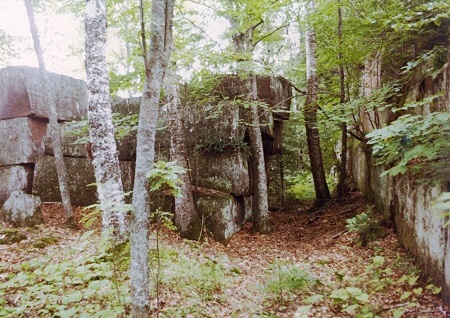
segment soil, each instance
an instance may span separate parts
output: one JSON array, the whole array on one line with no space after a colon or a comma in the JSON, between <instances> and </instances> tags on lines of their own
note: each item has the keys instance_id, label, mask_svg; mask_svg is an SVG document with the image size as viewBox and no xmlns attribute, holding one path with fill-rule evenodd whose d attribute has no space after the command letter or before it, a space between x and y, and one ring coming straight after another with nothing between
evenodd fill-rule
<instances>
[{"instance_id":1,"label":"soil","mask_svg":"<svg viewBox=\"0 0 450 318\"><path fill-rule=\"evenodd\" d=\"M345 284L337 282L339 277L359 279L357 287L370 286L367 270L375 256L384 256L383 269L389 267L393 272L388 276L395 280L416 271L410 256L400 245L392 228L385 227L385 237L369 243L364 247L357 242L357 235L347 231L345 220L367 210L367 201L358 193L352 193L347 199L333 203L319 211L311 211L310 205L306 204L290 211L277 211L270 214L273 230L268 236L252 233L251 224L245 224L242 230L233 237L227 247L206 236L201 246L201 252L211 258L227 256L227 265L240 273L226 289L227 301L219 311L221 317L255 317L255 313L270 314L274 317L302 317L297 312L299 307L304 306L304 294L291 294L285 296L285 301L270 301L262 298L261 293L253 293L253 286L264 285L267 279L267 269L279 262L297 265L308 270L326 288L330 286L341 287ZM390 284L377 293L370 293L371 302L376 304L377 314L382 317L392 317L392 310L403 307L405 312L402 317L428 317L439 318L450 317L450 312L439 297L425 287L430 283L424 276L413 284ZM61 203L46 203L41 207L45 223L34 230L27 229L28 240L17 244L30 244L44 235L54 237L59 243L55 245L48 245L46 249L58 248L73 245L85 231L82 225L78 230L66 229L64 222L64 213ZM0 264L16 264L39 255L39 250L25 252L13 245L0 245ZM327 300L313 305L308 317L354 317L354 315L342 313L341 307ZM189 248L193 243L179 238L175 232L164 229L162 233L162 243L175 248ZM421 287L423 292L415 296L414 300L410 298L399 300L403 293ZM79 207L74 208L77 223L87 212ZM170 303L170 295L165 295L164 303ZM252 306L253 315L245 311ZM199 250L189 249L194 256ZM409 307L414 302L418 305Z\"/></svg>"}]
</instances>

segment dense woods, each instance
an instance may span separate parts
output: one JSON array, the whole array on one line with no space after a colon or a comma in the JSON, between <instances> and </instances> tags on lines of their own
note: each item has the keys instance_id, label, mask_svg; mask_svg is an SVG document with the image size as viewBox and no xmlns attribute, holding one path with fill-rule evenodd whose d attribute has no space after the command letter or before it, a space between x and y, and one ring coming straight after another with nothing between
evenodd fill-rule
<instances>
[{"instance_id":1,"label":"dense woods","mask_svg":"<svg viewBox=\"0 0 450 318\"><path fill-rule=\"evenodd\" d=\"M0 10L27 10L30 36L15 35L13 26L0 30L0 67L9 67L27 49L36 53L39 69L38 88L19 80L34 71L18 69L17 84L9 68L0 75L0 134L11 136L8 121L27 117L25 127L49 122L42 134L49 137L31 151L38 157L53 156L63 210L54 202L32 209L45 224L16 230L15 216L23 203L13 191L45 197L44 190L15 184L39 181L37 158L26 158L14 163L0 157L0 181L9 186L0 192L1 243L2 251L12 259L0 257L0 317L446 317L450 296L450 242L448 234L450 166L449 89L450 6L448 1L350 0L271 1L241 0L200 1L190 0L117 1L113 0L59 1L52 0L26 1L22 4L0 3ZM73 100L47 69L56 56L66 62L65 72L86 80L86 117L60 118L64 97ZM72 205L74 198L66 157L83 158L95 173L96 203L84 209ZM55 41L58 32L51 24L52 17L70 20L73 25L66 41ZM24 94L29 112L23 115L8 109ZM63 142L69 138L74 149L89 149L88 154L68 154ZM11 166L35 173L34 177L12 177ZM425 243L419 240L429 232L440 236ZM45 227L53 226L48 237L40 235ZM46 112L38 112L42 93ZM123 145L133 149L130 156L123 155ZM411 265L410 252L423 272ZM30 139L36 139L36 129L30 128ZM24 243L34 239L32 251ZM63 223L54 221L64 211ZM128 174L121 165L125 162L130 168ZM75 101L77 112L83 102ZM46 256L40 248L54 253ZM406 249L399 248L397 238Z\"/></svg>"}]
</instances>

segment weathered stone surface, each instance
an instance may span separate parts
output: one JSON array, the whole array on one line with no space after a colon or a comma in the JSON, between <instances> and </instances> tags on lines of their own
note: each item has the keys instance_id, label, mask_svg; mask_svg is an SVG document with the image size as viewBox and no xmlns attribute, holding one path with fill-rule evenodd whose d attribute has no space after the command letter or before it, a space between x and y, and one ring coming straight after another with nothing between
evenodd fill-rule
<instances>
[{"instance_id":1,"label":"weathered stone surface","mask_svg":"<svg viewBox=\"0 0 450 318\"><path fill-rule=\"evenodd\" d=\"M14 191L7 200L0 211L0 217L3 221L16 227L21 227L32 226L37 225L43 223L42 215L40 210L41 202L40 198L30 194L26 194L21 191Z\"/></svg>"},{"instance_id":2,"label":"weathered stone surface","mask_svg":"<svg viewBox=\"0 0 450 318\"><path fill-rule=\"evenodd\" d=\"M86 129L85 132L81 134L75 134L76 131L79 131L80 122L65 122L59 124L62 138L61 138L63 154L66 157L71 157L88 158L86 143L89 139L89 134ZM119 160L128 161L134 161L136 158L136 139L134 135L132 136L128 136L116 141ZM49 131L45 139L45 154L54 155L53 144ZM78 141L83 138L86 142L81 143Z\"/></svg>"},{"instance_id":3,"label":"weathered stone surface","mask_svg":"<svg viewBox=\"0 0 450 318\"><path fill-rule=\"evenodd\" d=\"M227 245L232 236L241 229L245 216L245 209L243 197L235 197L225 194L221 195L219 194L214 195L210 194L211 195L200 196L197 200L197 212L205 218L207 228L214 236L218 241L225 245Z\"/></svg>"},{"instance_id":4,"label":"weathered stone surface","mask_svg":"<svg viewBox=\"0 0 450 318\"><path fill-rule=\"evenodd\" d=\"M37 68L25 66L16 66L12 67L7 67L0 70L0 119L7 119L21 117L39 117L48 118L46 95L49 93L42 88L43 81ZM55 100L59 120L79 120L87 117L87 91L85 82L66 76L50 72L48 72L48 76Z\"/></svg>"},{"instance_id":5,"label":"weathered stone surface","mask_svg":"<svg viewBox=\"0 0 450 318\"><path fill-rule=\"evenodd\" d=\"M28 118L18 118L16 119L4 120L0 121L0 133L2 137L0 140L0 166L16 165L19 164L33 163L37 160L38 155L44 153L44 138L46 134L47 126L45 122L40 120Z\"/></svg>"},{"instance_id":6,"label":"weathered stone surface","mask_svg":"<svg viewBox=\"0 0 450 318\"><path fill-rule=\"evenodd\" d=\"M29 166L12 166L0 168L0 208L10 196L12 192L17 191L22 191L26 193L30 194L32 189L33 168Z\"/></svg>"},{"instance_id":7,"label":"weathered stone surface","mask_svg":"<svg viewBox=\"0 0 450 318\"><path fill-rule=\"evenodd\" d=\"M248 194L250 190L250 182L247 159L245 152L236 148L221 153L216 152L200 153L197 160L194 155L190 154L190 160L193 179L193 184L198 186L216 190L237 196Z\"/></svg>"},{"instance_id":8,"label":"weathered stone surface","mask_svg":"<svg viewBox=\"0 0 450 318\"><path fill-rule=\"evenodd\" d=\"M213 107L208 108L200 107L196 105L189 105L186 113L190 115L185 121L186 127L186 133L185 135L187 147L192 147L196 146L201 148L216 147L221 147L238 142L244 141L245 132L244 120L241 109L236 103L226 102L221 102Z\"/></svg>"},{"instance_id":9,"label":"weathered stone surface","mask_svg":"<svg viewBox=\"0 0 450 318\"><path fill-rule=\"evenodd\" d=\"M95 186L88 186L96 183L94 169L91 161L83 158L67 157L64 160L66 165L67 173L69 177L69 185L72 204L81 206L85 206L97 203L97 195ZM40 196L43 202L61 202L60 193L57 178L57 174L53 156L44 155L39 157L35 167L33 190L33 194ZM134 162L121 161L120 164L122 175L122 179L124 191L131 191L134 178Z\"/></svg>"},{"instance_id":10,"label":"weathered stone surface","mask_svg":"<svg viewBox=\"0 0 450 318\"><path fill-rule=\"evenodd\" d=\"M127 98L123 98L117 97L111 100L111 104L112 112L115 113L119 113L124 115L139 114L140 108L141 98L139 97Z\"/></svg>"}]
</instances>

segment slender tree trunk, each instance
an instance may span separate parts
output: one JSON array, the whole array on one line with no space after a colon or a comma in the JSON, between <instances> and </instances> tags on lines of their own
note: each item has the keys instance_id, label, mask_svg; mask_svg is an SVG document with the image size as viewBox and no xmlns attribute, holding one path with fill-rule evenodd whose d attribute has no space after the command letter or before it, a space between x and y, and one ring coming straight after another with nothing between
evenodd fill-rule
<instances>
[{"instance_id":1,"label":"slender tree trunk","mask_svg":"<svg viewBox=\"0 0 450 318\"><path fill-rule=\"evenodd\" d=\"M340 159L339 179L338 188L338 198L343 198L346 193L345 181L346 177L347 153L347 143L348 139L347 134L347 124L345 121L341 123L341 131L342 135L341 140L342 147ZM343 62L342 45L342 16L341 1L339 0L338 17L338 30L339 48L338 57L339 61L340 87L340 103L342 106L345 102L345 75Z\"/></svg>"},{"instance_id":2,"label":"slender tree trunk","mask_svg":"<svg viewBox=\"0 0 450 318\"><path fill-rule=\"evenodd\" d=\"M26 8L35 50L38 62L40 74L43 81L42 86L42 91L46 93L47 114L49 118L49 125L50 135L52 140L54 152L55 164L57 172L60 191L61 196L66 218L66 225L71 228L76 228L71 202L66 167L64 161L61 143L61 135L58 121L55 98L53 87L51 86L46 70L42 49L34 16L34 12L31 0L25 0L25 4Z\"/></svg>"},{"instance_id":3,"label":"slender tree trunk","mask_svg":"<svg viewBox=\"0 0 450 318\"><path fill-rule=\"evenodd\" d=\"M259 118L258 104L254 103L258 100L258 91L256 74L248 72L238 71L238 75L246 80L244 94L247 95L247 100L250 104L249 125L249 135L251 155L251 164L253 172L253 189L254 199L252 208L253 220L253 231L261 233L268 233L271 231L269 218L268 201L267 176L266 171L263 146ZM246 29L245 31L237 31L233 36L234 51L243 55L245 61L251 61L253 32L256 25ZM241 27L234 17L229 18L232 29L239 30ZM230 2L233 6L233 1Z\"/></svg>"},{"instance_id":4,"label":"slender tree trunk","mask_svg":"<svg viewBox=\"0 0 450 318\"><path fill-rule=\"evenodd\" d=\"M134 210L132 214L130 230L131 257L130 272L132 317L137 318L150 318L150 304L149 293L150 289L148 260L149 240L150 198L148 173L153 167L155 155L155 139L159 110L160 93L168 60L170 56L172 41L172 33L171 29L173 16L174 0L152 0L150 27L151 36L149 49L150 53L148 58L146 50L142 2L141 0L141 21L143 44L143 52L146 71L146 79L141 102L137 140L137 152L134 187L133 192L133 204Z\"/></svg>"},{"instance_id":5,"label":"slender tree trunk","mask_svg":"<svg viewBox=\"0 0 450 318\"><path fill-rule=\"evenodd\" d=\"M264 153L261 132L258 107L255 102L258 100L257 93L257 81L255 73L249 75L248 81L249 85L249 99L251 103L250 112L250 120L249 135L252 165L254 178L253 189L254 193L253 210L253 231L265 234L271 231L269 219L268 198L267 177L264 157Z\"/></svg>"},{"instance_id":6,"label":"slender tree trunk","mask_svg":"<svg viewBox=\"0 0 450 318\"><path fill-rule=\"evenodd\" d=\"M106 45L106 0L86 0L85 28L86 32L85 46L86 52L86 65L88 96L88 122L98 195L102 212L103 226L103 234L109 236L113 231L115 239L120 242L125 240L128 236L128 220L124 206L124 195L116 143L114 137L114 127L112 121L112 117L109 93L109 79L106 61L105 49Z\"/></svg>"},{"instance_id":7,"label":"slender tree trunk","mask_svg":"<svg viewBox=\"0 0 450 318\"><path fill-rule=\"evenodd\" d=\"M200 239L202 228L202 223L198 216L194 201L192 189L192 184L189 172L189 165L185 141L182 118L184 113L180 102L177 77L174 70L169 69L165 79L165 91L167 98L167 103L168 115L170 122L169 126L171 134L171 158L187 171L180 176L182 182L181 187L181 196L175 196L175 223L180 231L181 236L190 239Z\"/></svg>"},{"instance_id":8,"label":"slender tree trunk","mask_svg":"<svg viewBox=\"0 0 450 318\"><path fill-rule=\"evenodd\" d=\"M331 197L326 180L322 156L318 126L317 113L318 109L317 104L318 86L316 48L316 38L311 26L306 35L306 60L307 72L306 95L304 110L305 124L308 149L315 190L316 195L315 206L322 206L326 201L330 200ZM308 11L310 15L314 9L314 4L313 0L310 0Z\"/></svg>"}]
</instances>

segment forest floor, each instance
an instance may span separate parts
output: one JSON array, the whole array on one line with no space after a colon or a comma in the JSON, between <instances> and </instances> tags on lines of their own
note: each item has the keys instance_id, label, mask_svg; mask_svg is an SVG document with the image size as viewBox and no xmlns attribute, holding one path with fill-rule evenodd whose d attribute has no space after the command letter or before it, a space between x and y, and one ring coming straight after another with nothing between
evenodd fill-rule
<instances>
[{"instance_id":1,"label":"forest floor","mask_svg":"<svg viewBox=\"0 0 450 318\"><path fill-rule=\"evenodd\" d=\"M318 212L310 212L308 204L289 211L272 212L270 216L274 231L269 235L253 234L249 223L224 246L208 238L199 243L180 239L174 231L164 228L158 234L160 262L159 281L160 317L421 317L450 317L450 312L440 299L439 288L422 276L407 253L400 245L393 230L385 227L385 236L364 246L358 243L357 234L346 230L346 220L367 210L368 205L358 193L353 193L349 198L332 204ZM126 255L123 262L100 251L98 230L94 233L85 229L71 230L64 227L64 214L60 204L44 204L43 212L45 224L33 229L20 229L28 238L12 245L0 245L0 317L112 317L126 317L129 312L129 288ZM152 278L156 275L155 247L156 236L152 234ZM77 221L86 213L80 208L75 208ZM51 242L37 246L36 242ZM152 316L157 317L155 308Z\"/></svg>"}]
</instances>

